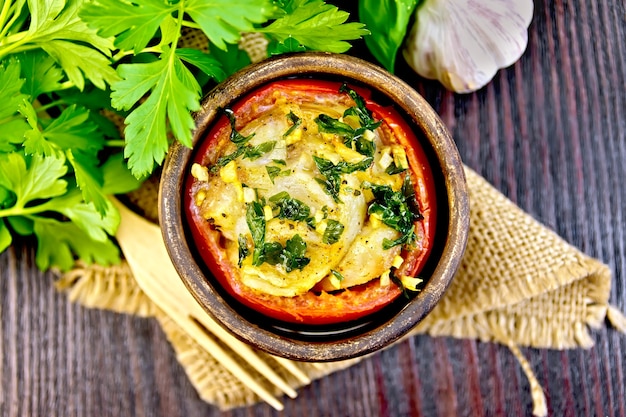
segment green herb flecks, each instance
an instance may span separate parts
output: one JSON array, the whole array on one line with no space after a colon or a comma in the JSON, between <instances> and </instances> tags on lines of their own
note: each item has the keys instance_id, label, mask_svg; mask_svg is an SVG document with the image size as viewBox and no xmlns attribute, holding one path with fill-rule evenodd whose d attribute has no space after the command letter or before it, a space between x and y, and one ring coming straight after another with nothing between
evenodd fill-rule
<instances>
[{"instance_id":1,"label":"green herb flecks","mask_svg":"<svg viewBox=\"0 0 626 417\"><path fill-rule=\"evenodd\" d=\"M292 124L288 130L283 134L283 138L288 136L296 129L302 124L302 120L296 115L291 111L287 114L288 121L289 120Z\"/></svg>"},{"instance_id":2,"label":"green herb flecks","mask_svg":"<svg viewBox=\"0 0 626 417\"><path fill-rule=\"evenodd\" d=\"M287 169L283 170L283 169L277 166L267 165L266 170L273 184L275 178L281 176L286 176L290 175L291 171L291 170Z\"/></svg>"},{"instance_id":3,"label":"green herb flecks","mask_svg":"<svg viewBox=\"0 0 626 417\"><path fill-rule=\"evenodd\" d=\"M351 116L356 117L360 124L360 127L354 128L348 124L325 114L320 114L315 120L320 132L335 134L343 138L344 144L349 147L353 146L356 151L365 156L370 157L374 155L375 151L375 146L374 142L364 137L365 132L369 130L373 131L380 126L381 122L374 120L372 113L366 106L365 100L355 91L351 89L344 83L338 92L346 93L352 98L356 105L345 110L343 116L345 118Z\"/></svg>"},{"instance_id":4,"label":"green herb flecks","mask_svg":"<svg viewBox=\"0 0 626 417\"><path fill-rule=\"evenodd\" d=\"M216 172L218 168L222 167L234 160L241 157L253 160L257 159L263 155L273 150L276 145L276 141L267 141L255 146L251 146L247 143L254 137L254 133L247 136L242 135L236 128L236 117L231 109L226 108L223 111L228 118L231 126L230 141L236 145L237 147L235 151L219 158L214 166L211 168L212 172Z\"/></svg>"},{"instance_id":5,"label":"green herb flecks","mask_svg":"<svg viewBox=\"0 0 626 417\"><path fill-rule=\"evenodd\" d=\"M393 240L383 239L383 248L388 249L401 244L410 245L416 238L414 231L414 222L422 218L418 208L414 190L408 175L406 175L401 191L394 191L390 186L384 185L378 185L367 182L363 183L363 187L371 190L375 198L368 208L368 214L373 214L379 217L383 223L401 233L400 238Z\"/></svg>"},{"instance_id":6,"label":"green herb flecks","mask_svg":"<svg viewBox=\"0 0 626 417\"><path fill-rule=\"evenodd\" d=\"M340 87L340 93L347 93L352 98L356 105L356 107L351 107L345 110L344 117L351 115L357 116L360 122L362 129L374 130L380 126L381 122L374 119L371 111L366 106L365 100L354 90L349 88L346 83Z\"/></svg>"},{"instance_id":7,"label":"green herb flecks","mask_svg":"<svg viewBox=\"0 0 626 417\"><path fill-rule=\"evenodd\" d=\"M334 277L338 279L340 282L344 280L344 276L339 272L333 269L331 269L331 272Z\"/></svg>"},{"instance_id":8,"label":"green herb flecks","mask_svg":"<svg viewBox=\"0 0 626 417\"><path fill-rule=\"evenodd\" d=\"M259 158L265 154L272 151L276 145L276 141L268 141L255 146L254 147L248 146L245 149L243 157L249 159L254 160Z\"/></svg>"},{"instance_id":9,"label":"green herb flecks","mask_svg":"<svg viewBox=\"0 0 626 417\"><path fill-rule=\"evenodd\" d=\"M297 234L287 241L281 257L286 271L290 272L295 269L301 270L310 263L310 258L305 257L307 245L300 235Z\"/></svg>"},{"instance_id":10,"label":"green herb flecks","mask_svg":"<svg viewBox=\"0 0 626 417\"><path fill-rule=\"evenodd\" d=\"M232 109L226 108L222 110L227 117L228 117L231 129L230 137L229 138L231 142L232 142L240 147L247 143L254 135L254 134L247 136L242 135L236 128L236 117Z\"/></svg>"},{"instance_id":11,"label":"green herb flecks","mask_svg":"<svg viewBox=\"0 0 626 417\"><path fill-rule=\"evenodd\" d=\"M250 251L249 252L248 242L245 236L246 235L240 234L238 237L238 266L241 267L243 260L249 255Z\"/></svg>"},{"instance_id":12,"label":"green herb flecks","mask_svg":"<svg viewBox=\"0 0 626 417\"><path fill-rule=\"evenodd\" d=\"M291 239L287 240L284 247L278 242L268 242L263 245L262 263L267 263L274 266L281 265L287 273L297 269L301 270L310 263L310 258L305 256L307 247L306 242L302 239L300 235L296 234Z\"/></svg>"},{"instance_id":13,"label":"green herb flecks","mask_svg":"<svg viewBox=\"0 0 626 417\"><path fill-rule=\"evenodd\" d=\"M324 231L322 239L323 243L328 244L333 244L338 242L344 230L344 225L338 221L333 219L328 219Z\"/></svg>"},{"instance_id":14,"label":"green herb flecks","mask_svg":"<svg viewBox=\"0 0 626 417\"><path fill-rule=\"evenodd\" d=\"M287 241L284 247L278 242L265 242L266 230L266 222L263 210L263 206L260 202L254 201L248 205L246 213L246 222L251 233L254 246L252 262L253 266L259 266L264 263L275 265L282 264L287 273L297 269L302 269L310 262L310 258L305 256L307 246L305 241L297 234ZM240 238L239 246L240 250L240 263L247 255L243 256L241 251L242 243Z\"/></svg>"},{"instance_id":15,"label":"green herb flecks","mask_svg":"<svg viewBox=\"0 0 626 417\"><path fill-rule=\"evenodd\" d=\"M385 172L390 175L393 175L401 173L407 170L407 168L399 167L394 163L396 162L392 162L386 169Z\"/></svg>"},{"instance_id":16,"label":"green herb flecks","mask_svg":"<svg viewBox=\"0 0 626 417\"><path fill-rule=\"evenodd\" d=\"M247 206L246 215L246 222L251 233L254 246L252 264L256 266L261 265L263 261L266 227L266 222L262 205L258 202L254 201Z\"/></svg>"},{"instance_id":17,"label":"green herb flecks","mask_svg":"<svg viewBox=\"0 0 626 417\"><path fill-rule=\"evenodd\" d=\"M403 295L406 299L410 299L410 296L407 289L402 282L400 278L395 275L395 268L392 268L392 270L390 273L390 280L402 290Z\"/></svg>"},{"instance_id":18,"label":"green herb flecks","mask_svg":"<svg viewBox=\"0 0 626 417\"><path fill-rule=\"evenodd\" d=\"M297 221L304 221L310 216L310 207L301 201L293 198L285 191L283 191L269 198L269 202L273 203L279 210L277 217L281 219L287 219Z\"/></svg>"},{"instance_id":19,"label":"green herb flecks","mask_svg":"<svg viewBox=\"0 0 626 417\"><path fill-rule=\"evenodd\" d=\"M332 197L336 202L340 202L339 196L342 174L349 174L358 171L364 171L370 167L373 161L373 157L366 157L362 160L356 163L349 163L345 161L341 161L335 164L333 162L317 156L313 156L313 159L318 169L325 178L314 178L323 187L325 192Z\"/></svg>"}]
</instances>

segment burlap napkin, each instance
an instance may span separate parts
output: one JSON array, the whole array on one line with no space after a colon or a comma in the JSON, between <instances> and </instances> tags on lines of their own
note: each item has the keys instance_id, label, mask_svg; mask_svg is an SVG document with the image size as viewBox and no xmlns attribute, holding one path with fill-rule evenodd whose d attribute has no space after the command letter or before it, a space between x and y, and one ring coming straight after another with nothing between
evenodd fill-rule
<instances>
[{"instance_id":1,"label":"burlap napkin","mask_svg":"<svg viewBox=\"0 0 626 417\"><path fill-rule=\"evenodd\" d=\"M536 415L546 415L546 404L542 389L517 346L558 349L591 347L593 342L588 329L600 327L606 318L617 328L626 333L626 318L608 304L611 280L609 267L585 255L525 213L473 171L466 168L471 203L469 243L459 270L443 299L426 318L408 337L424 334L498 342L510 347L529 379ZM182 330L143 293L133 278L132 271L124 261L121 265L110 267L80 265L57 280L57 288L67 293L69 299L85 306L157 318L176 352L177 356L201 398L223 409L252 404L261 399ZM144 217L156 221L155 202L158 183L151 180L138 192L130 195L131 202L144 209ZM351 365L360 359L322 364L294 363L311 381ZM304 384L286 371L282 376L294 389ZM258 352L264 359L271 362L271 355ZM268 383L269 389L281 394Z\"/></svg>"},{"instance_id":2,"label":"burlap napkin","mask_svg":"<svg viewBox=\"0 0 626 417\"><path fill-rule=\"evenodd\" d=\"M585 255L525 213L473 171L466 167L471 207L468 246L459 270L443 299L426 318L408 337L423 334L475 339L506 344L518 359L529 380L535 415L540 416L548 414L544 394L530 366L517 346L558 349L591 347L593 342L588 329L600 327L606 318L619 330L626 333L626 317L608 304L611 280L609 267ZM156 317L176 352L177 357L202 399L224 409L256 403L261 399L175 323L139 287L128 264L124 262L118 266L109 267L80 265L57 281L57 288L67 293L69 299L88 307L108 309L124 313ZM293 363L307 378L295 378L292 373L282 371L281 376L294 388L349 366L361 359L321 364ZM156 201L158 180L151 179L137 192L129 195L131 203L142 210L145 218L157 222ZM242 46L255 62L265 57L267 44L262 36L243 35ZM184 34L182 43L186 46L202 49L208 44L201 32L192 30ZM270 363L276 359L259 351L260 356ZM268 389L278 395L283 394L268 383ZM264 375L256 375L263 384ZM256 370L247 369L254 376Z\"/></svg>"}]
</instances>

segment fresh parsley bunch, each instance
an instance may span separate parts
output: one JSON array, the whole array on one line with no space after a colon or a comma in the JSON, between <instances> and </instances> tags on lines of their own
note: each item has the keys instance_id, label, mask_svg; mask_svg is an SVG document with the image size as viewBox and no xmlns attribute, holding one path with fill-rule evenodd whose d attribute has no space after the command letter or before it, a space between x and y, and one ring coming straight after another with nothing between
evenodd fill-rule
<instances>
[{"instance_id":1,"label":"fresh parsley bunch","mask_svg":"<svg viewBox=\"0 0 626 417\"><path fill-rule=\"evenodd\" d=\"M249 57L236 46L243 32L261 32L270 40L268 51L273 54L313 49L344 53L351 45L347 42L368 34L361 23L347 23L349 14L320 0L120 0L1 0L0 5L0 252L4 251L17 235L34 236L38 239L36 263L41 270L54 266L66 271L73 266L76 257L88 262L113 263L119 259L119 251L113 239L120 217L108 196L132 190L162 162L173 139L191 147L193 123L192 112L199 110L201 96L213 85L250 62ZM209 40L208 52L179 46L182 34L188 29L201 30ZM125 126L122 135L111 120L120 116Z\"/></svg>"}]
</instances>

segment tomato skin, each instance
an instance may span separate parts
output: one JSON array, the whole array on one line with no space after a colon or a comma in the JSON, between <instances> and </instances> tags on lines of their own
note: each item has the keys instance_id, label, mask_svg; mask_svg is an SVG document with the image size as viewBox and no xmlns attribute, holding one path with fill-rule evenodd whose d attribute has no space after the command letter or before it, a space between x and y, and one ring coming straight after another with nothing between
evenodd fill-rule
<instances>
[{"instance_id":1,"label":"tomato skin","mask_svg":"<svg viewBox=\"0 0 626 417\"><path fill-rule=\"evenodd\" d=\"M317 293L312 291L293 297L284 297L269 295L243 285L237 278L238 274L237 267L227 259L224 248L220 246L220 233L214 230L192 209L193 201L192 178L187 179L184 205L190 229L199 253L218 283L236 300L259 313L284 322L318 325L334 324L356 320L380 310L402 295L401 289L394 284L381 287L379 279L335 293ZM415 276L421 271L430 253L435 233L436 216L435 186L427 157L407 123L394 108L381 106L370 99L370 91L350 86L364 98L375 119L381 119L394 133L400 145L404 147L411 169L410 173L419 207L423 218L415 222L416 246L410 250L403 250L402 255L405 261L396 274ZM237 102L232 108L235 113L245 110L247 106L253 106L269 94L283 90L302 91L308 94L322 93L340 95L339 90L341 83L328 81L304 79L289 79L275 82L260 88ZM203 142L193 162L205 164L213 158L208 157L219 145L210 139ZM226 117L221 117L208 135L216 137L221 129L229 128Z\"/></svg>"}]
</instances>

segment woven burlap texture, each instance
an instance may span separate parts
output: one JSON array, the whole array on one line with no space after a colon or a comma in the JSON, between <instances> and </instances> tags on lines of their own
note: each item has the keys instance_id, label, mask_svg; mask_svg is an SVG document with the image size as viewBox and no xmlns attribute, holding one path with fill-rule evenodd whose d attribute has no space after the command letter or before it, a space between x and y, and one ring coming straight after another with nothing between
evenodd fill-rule
<instances>
[{"instance_id":1,"label":"woven burlap texture","mask_svg":"<svg viewBox=\"0 0 626 417\"><path fill-rule=\"evenodd\" d=\"M521 210L474 171L466 168L471 207L468 245L459 270L442 300L420 325L415 328L408 337L424 334L493 341L509 346L529 378L536 415L545 415L545 397L529 365L520 353L518 346L560 349L593 346L588 327L600 327L610 311L615 325L624 329L623 316L610 309L608 302L611 278L609 268L600 262L583 254ZM110 309L118 312L156 317L176 352L177 357L202 399L224 409L256 403L261 400L251 390L231 375L229 371L199 346L159 310L135 283L132 272L126 263L111 267L80 265L57 281L57 288L67 293L69 299L90 307ZM144 214L148 219L154 215L157 181L152 180L131 196L131 201L147 210ZM298 367L312 380L352 365L358 360L321 364L297 363ZM285 373L284 377L295 389L304 384ZM270 362L272 356L258 352ZM279 394L269 383L268 388Z\"/></svg>"}]
</instances>

